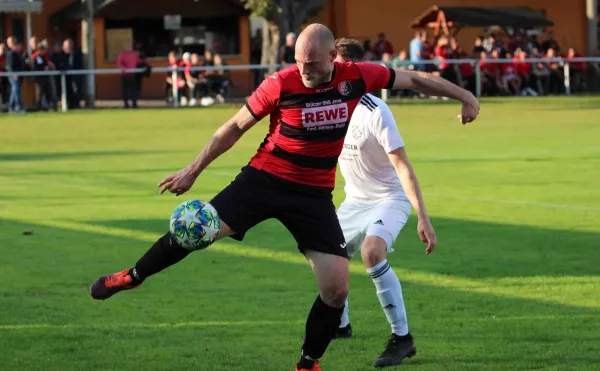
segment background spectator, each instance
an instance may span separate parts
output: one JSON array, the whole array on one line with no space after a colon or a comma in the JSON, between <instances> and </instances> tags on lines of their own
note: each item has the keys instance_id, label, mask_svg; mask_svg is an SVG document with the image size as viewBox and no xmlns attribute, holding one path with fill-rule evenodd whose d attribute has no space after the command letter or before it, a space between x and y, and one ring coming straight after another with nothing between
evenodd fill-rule
<instances>
[{"instance_id":1,"label":"background spectator","mask_svg":"<svg viewBox=\"0 0 600 371\"><path fill-rule=\"evenodd\" d=\"M128 69L135 69L141 61L137 52L133 49L132 45L126 45L118 55L116 63L117 68L121 69L121 79L122 97L124 104L124 108L129 108L129 100L131 100L132 106L133 108L137 108L138 93L135 78L134 72L125 71Z\"/></svg>"},{"instance_id":2,"label":"background spectator","mask_svg":"<svg viewBox=\"0 0 600 371\"><path fill-rule=\"evenodd\" d=\"M22 45L17 42L16 38L11 36L7 40L7 47L8 49L6 63L7 72L12 73L16 73L25 71L25 62L22 56ZM8 78L10 89L10 94L8 108L9 113L24 113L24 111L21 100L21 90L23 78L16 75L8 76Z\"/></svg>"},{"instance_id":3,"label":"background spectator","mask_svg":"<svg viewBox=\"0 0 600 371\"><path fill-rule=\"evenodd\" d=\"M379 33L378 35L378 39L374 46L374 52L377 59L377 60L381 60L382 57L384 53L389 53L387 54L393 55L394 54L393 47L391 43L385 39L385 34L383 33Z\"/></svg>"},{"instance_id":4,"label":"background spectator","mask_svg":"<svg viewBox=\"0 0 600 371\"><path fill-rule=\"evenodd\" d=\"M291 32L286 35L285 44L281 46L279 51L281 68L283 69L287 67L296 63L295 58L295 46L297 37L295 33Z\"/></svg>"}]
</instances>

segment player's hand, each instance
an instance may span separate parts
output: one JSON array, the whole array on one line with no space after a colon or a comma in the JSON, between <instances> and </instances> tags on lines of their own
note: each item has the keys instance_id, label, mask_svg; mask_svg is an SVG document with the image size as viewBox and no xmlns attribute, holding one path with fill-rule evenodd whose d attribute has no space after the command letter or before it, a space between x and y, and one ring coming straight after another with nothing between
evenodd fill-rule
<instances>
[{"instance_id":1,"label":"player's hand","mask_svg":"<svg viewBox=\"0 0 600 371\"><path fill-rule=\"evenodd\" d=\"M480 105L478 100L474 97L466 102L463 102L462 106L461 113L458 117L464 125L473 121L478 117L480 110Z\"/></svg>"},{"instance_id":2,"label":"player's hand","mask_svg":"<svg viewBox=\"0 0 600 371\"><path fill-rule=\"evenodd\" d=\"M193 185L197 177L192 170L186 167L180 170L176 173L162 180L158 185L158 187L161 187L160 194L161 194L168 190L168 191L177 195L178 196L188 191Z\"/></svg>"},{"instance_id":3,"label":"player's hand","mask_svg":"<svg viewBox=\"0 0 600 371\"><path fill-rule=\"evenodd\" d=\"M419 218L417 227L420 240L424 243L427 244L426 253L428 255L432 252L435 247L437 243L437 238L435 232L431 223L428 218Z\"/></svg>"}]
</instances>

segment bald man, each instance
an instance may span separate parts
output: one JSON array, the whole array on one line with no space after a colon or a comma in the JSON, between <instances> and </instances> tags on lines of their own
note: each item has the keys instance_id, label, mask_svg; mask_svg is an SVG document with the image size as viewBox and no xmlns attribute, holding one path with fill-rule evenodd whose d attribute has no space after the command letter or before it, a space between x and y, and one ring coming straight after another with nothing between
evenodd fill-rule
<instances>
[{"instance_id":1,"label":"bald man","mask_svg":"<svg viewBox=\"0 0 600 371\"><path fill-rule=\"evenodd\" d=\"M210 201L221 219L221 228L217 240L228 237L241 241L246 232L259 223L270 218L278 219L290 232L313 269L320 292L308 315L304 341L296 371L321 371L319 362L340 324L348 289L348 258L344 236L338 221L331 194L334 188L337 159L340 154L351 115L363 94L385 88L413 88L427 94L455 98L463 103L462 114L463 123L475 120L480 106L471 93L444 80L432 76L395 71L376 64L336 62L335 40L330 30L319 24L311 24L299 35L295 48L296 65L274 74L265 79L237 114L218 129L197 157L187 166L159 183L161 193L168 191L178 196L188 191L205 168L234 145L242 135L262 119L270 114L270 127L267 136L250 162L233 181ZM104 300L121 291L138 287L147 278L180 261L192 252L178 244L167 232L141 258L134 267L99 278L90 287L92 298Z\"/></svg>"}]
</instances>

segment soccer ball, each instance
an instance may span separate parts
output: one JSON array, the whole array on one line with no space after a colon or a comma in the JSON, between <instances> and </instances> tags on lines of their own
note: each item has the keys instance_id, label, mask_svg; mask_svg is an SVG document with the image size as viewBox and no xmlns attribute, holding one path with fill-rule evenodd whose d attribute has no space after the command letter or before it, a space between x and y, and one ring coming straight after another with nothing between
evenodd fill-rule
<instances>
[{"instance_id":1,"label":"soccer ball","mask_svg":"<svg viewBox=\"0 0 600 371\"><path fill-rule=\"evenodd\" d=\"M198 200L185 201L177 207L172 214L170 220L170 233L177 243L184 248L191 250L197 250L206 248L216 240L220 231L220 219L218 214L214 207L209 203Z\"/></svg>"}]
</instances>

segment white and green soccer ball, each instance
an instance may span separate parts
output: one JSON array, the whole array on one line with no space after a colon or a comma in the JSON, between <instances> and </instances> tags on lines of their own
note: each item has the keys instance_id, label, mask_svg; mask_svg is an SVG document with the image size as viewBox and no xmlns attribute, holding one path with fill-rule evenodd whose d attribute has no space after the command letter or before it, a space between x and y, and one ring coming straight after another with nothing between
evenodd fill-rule
<instances>
[{"instance_id":1,"label":"white and green soccer ball","mask_svg":"<svg viewBox=\"0 0 600 371\"><path fill-rule=\"evenodd\" d=\"M197 250L206 248L215 241L219 234L221 225L219 216L215 208L209 203L198 200L191 200L184 202L178 206L172 214L170 220L170 231L172 236L180 246L190 250Z\"/></svg>"}]
</instances>

